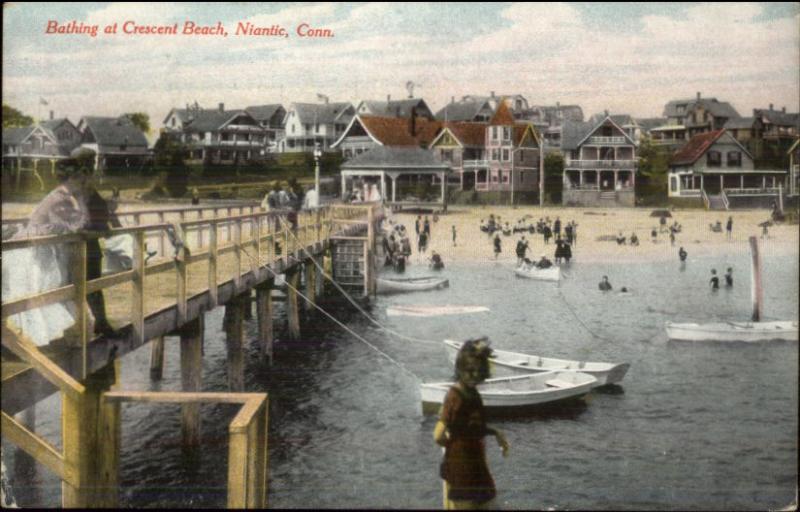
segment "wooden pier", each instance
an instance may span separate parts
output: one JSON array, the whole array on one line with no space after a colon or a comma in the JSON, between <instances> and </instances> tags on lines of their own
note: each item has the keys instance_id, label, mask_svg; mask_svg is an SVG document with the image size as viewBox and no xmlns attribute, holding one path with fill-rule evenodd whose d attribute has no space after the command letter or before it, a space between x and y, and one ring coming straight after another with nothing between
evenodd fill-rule
<instances>
[{"instance_id":1,"label":"wooden pier","mask_svg":"<svg viewBox=\"0 0 800 512\"><path fill-rule=\"evenodd\" d=\"M255 290L260 352L266 362L273 362L273 289L276 275L285 274L288 329L291 339L301 336L298 290L312 301L322 293L322 275L312 259L332 258L332 268L354 263L338 261L354 257L336 249L339 243L360 244L357 273L350 273L347 284L360 275L363 293L374 293L375 228L382 218L379 205L348 206L333 205L299 213L295 228L287 222L285 212L264 212L256 205L160 209L121 213L125 227L112 230L112 235L131 235L134 241L133 268L91 280L86 279L86 240L97 235L79 234L40 237L2 242L2 252L50 244L73 251L74 273L72 284L2 303L2 346L17 357L2 357L2 435L61 478L63 507L116 507L123 402L173 403L180 405L183 446L190 448L202 445L200 406L204 403L239 403L242 407L229 426L228 505L236 508L267 507L267 450L268 402L266 393L247 393L244 388L243 320L252 307L251 296ZM118 390L118 358L152 341L150 378L160 380L163 368L164 338L168 335L179 335L182 393ZM203 327L206 311L224 305L229 393L202 392ZM39 348L12 322L15 314L62 301L74 301L77 310L76 325L58 342ZM58 391L62 397L62 451L35 434L33 427L15 419L14 414L32 410L36 403ZM104 292L109 319L116 329L113 336L92 337L87 294ZM305 274L305 289L301 290L300 275Z\"/></svg>"}]
</instances>

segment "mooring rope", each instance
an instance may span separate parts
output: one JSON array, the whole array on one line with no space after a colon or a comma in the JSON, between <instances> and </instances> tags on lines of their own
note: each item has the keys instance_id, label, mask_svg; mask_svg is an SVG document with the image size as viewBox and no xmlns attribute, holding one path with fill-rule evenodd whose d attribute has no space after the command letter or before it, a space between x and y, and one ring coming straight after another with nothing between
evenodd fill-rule
<instances>
[{"instance_id":1,"label":"mooring rope","mask_svg":"<svg viewBox=\"0 0 800 512\"><path fill-rule=\"evenodd\" d=\"M371 343L363 337L333 316L323 308L310 299L287 281L286 286L292 290L322 313L356 338L364 343L405 372L414 378L418 382L422 381L418 376L409 370L401 363L390 356ZM247 250L246 248L242 247L243 252L253 261L257 260ZM266 268L272 273L274 277L280 275L272 269L268 264L263 267Z\"/></svg>"}]
</instances>

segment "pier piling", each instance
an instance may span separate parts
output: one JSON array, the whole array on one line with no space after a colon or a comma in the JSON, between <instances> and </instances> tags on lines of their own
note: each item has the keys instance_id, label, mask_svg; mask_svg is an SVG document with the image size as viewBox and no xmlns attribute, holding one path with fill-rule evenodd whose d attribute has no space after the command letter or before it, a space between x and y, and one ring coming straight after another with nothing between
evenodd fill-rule
<instances>
[{"instance_id":1,"label":"pier piling","mask_svg":"<svg viewBox=\"0 0 800 512\"><path fill-rule=\"evenodd\" d=\"M202 313L198 318L184 325L180 331L180 358L182 391L189 392L202 390L202 349L204 333L204 317ZM182 404L181 422L182 440L183 448L190 450L200 446L201 430L200 405L195 403ZM163 351L163 337L161 342Z\"/></svg>"},{"instance_id":2,"label":"pier piling","mask_svg":"<svg viewBox=\"0 0 800 512\"><path fill-rule=\"evenodd\" d=\"M300 338L300 327L298 301L297 289L299 289L300 281L300 275L297 270L286 273L286 280L288 285L286 302L289 337L295 340Z\"/></svg>"},{"instance_id":3,"label":"pier piling","mask_svg":"<svg viewBox=\"0 0 800 512\"><path fill-rule=\"evenodd\" d=\"M244 391L244 368L243 345L243 321L245 304L249 302L249 297L245 294L241 294L231 299L225 306L224 329L226 333L228 383L230 391Z\"/></svg>"},{"instance_id":4,"label":"pier piling","mask_svg":"<svg viewBox=\"0 0 800 512\"><path fill-rule=\"evenodd\" d=\"M308 299L304 304L305 311L312 311L314 308L313 304L316 303L316 284L317 278L316 271L316 267L310 259L304 264L305 284L305 294Z\"/></svg>"},{"instance_id":5,"label":"pier piling","mask_svg":"<svg viewBox=\"0 0 800 512\"><path fill-rule=\"evenodd\" d=\"M163 374L164 352L164 337L158 337L152 340L150 367L150 379L153 381L161 381Z\"/></svg>"},{"instance_id":6,"label":"pier piling","mask_svg":"<svg viewBox=\"0 0 800 512\"><path fill-rule=\"evenodd\" d=\"M274 340L273 329L273 309L271 293L272 292L273 280L268 280L265 284L261 285L256 288L257 315L258 322L260 351L262 360L267 360L270 365L273 363L273 344Z\"/></svg>"}]
</instances>

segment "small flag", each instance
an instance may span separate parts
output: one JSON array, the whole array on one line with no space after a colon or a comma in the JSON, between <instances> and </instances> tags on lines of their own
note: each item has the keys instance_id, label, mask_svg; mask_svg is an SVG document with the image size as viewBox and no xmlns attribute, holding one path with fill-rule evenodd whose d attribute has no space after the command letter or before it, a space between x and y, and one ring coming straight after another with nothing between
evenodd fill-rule
<instances>
[{"instance_id":1,"label":"small flag","mask_svg":"<svg viewBox=\"0 0 800 512\"><path fill-rule=\"evenodd\" d=\"M40 104L43 105L47 105L49 104L45 99L40 97Z\"/></svg>"}]
</instances>

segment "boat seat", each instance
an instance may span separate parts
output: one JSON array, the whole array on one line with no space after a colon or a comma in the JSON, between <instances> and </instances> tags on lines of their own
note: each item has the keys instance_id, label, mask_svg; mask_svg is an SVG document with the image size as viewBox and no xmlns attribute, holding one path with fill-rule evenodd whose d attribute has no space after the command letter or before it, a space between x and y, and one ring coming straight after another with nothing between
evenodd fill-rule
<instances>
[{"instance_id":1,"label":"boat seat","mask_svg":"<svg viewBox=\"0 0 800 512\"><path fill-rule=\"evenodd\" d=\"M548 386L562 388L568 387L572 387L574 384L571 382L561 379L553 378L555 379L550 379L545 382Z\"/></svg>"}]
</instances>

